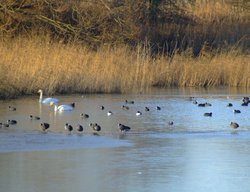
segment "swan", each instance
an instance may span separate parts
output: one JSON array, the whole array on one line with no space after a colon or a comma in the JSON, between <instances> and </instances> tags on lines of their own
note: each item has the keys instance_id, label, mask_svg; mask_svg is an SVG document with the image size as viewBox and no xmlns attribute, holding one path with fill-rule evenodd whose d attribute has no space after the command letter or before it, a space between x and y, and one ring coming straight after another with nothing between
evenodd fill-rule
<instances>
[{"instance_id":1,"label":"swan","mask_svg":"<svg viewBox=\"0 0 250 192\"><path fill-rule=\"evenodd\" d=\"M39 102L45 104L50 104L51 102L56 103L60 102L59 101L58 99L50 97L48 98L43 99L43 90L39 89L38 92L39 94L40 92L40 95Z\"/></svg>"},{"instance_id":2,"label":"swan","mask_svg":"<svg viewBox=\"0 0 250 192\"><path fill-rule=\"evenodd\" d=\"M50 106L54 105L54 111L60 111L58 112L67 111L72 111L74 108L75 107L71 104L67 105L63 104L65 105L59 105L59 106L56 104L52 102L51 101Z\"/></svg>"}]
</instances>

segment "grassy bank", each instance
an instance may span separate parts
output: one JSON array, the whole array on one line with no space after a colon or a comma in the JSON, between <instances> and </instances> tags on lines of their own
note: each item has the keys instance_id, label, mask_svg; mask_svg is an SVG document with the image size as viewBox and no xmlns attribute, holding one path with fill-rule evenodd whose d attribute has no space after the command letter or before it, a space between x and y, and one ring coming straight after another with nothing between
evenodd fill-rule
<instances>
[{"instance_id":1,"label":"grassy bank","mask_svg":"<svg viewBox=\"0 0 250 192\"><path fill-rule=\"evenodd\" d=\"M161 86L165 87L174 86L218 86L222 85L229 86L237 86L250 87L250 56L242 53L239 49L232 49L225 52L215 53L202 52L199 57L194 58L188 50L180 54L177 53L170 57L160 55L152 57L147 48L139 46L133 49L127 46L114 47L104 46L96 51L89 50L82 46L71 44L66 45L61 43L51 43L49 39L45 37L32 39L21 38L10 41L4 41L0 42L0 92L1 97L11 97L26 94L35 94L39 88L45 90L46 94L63 93L83 93L106 92L104 93L141 91L154 86Z\"/></svg>"}]
</instances>

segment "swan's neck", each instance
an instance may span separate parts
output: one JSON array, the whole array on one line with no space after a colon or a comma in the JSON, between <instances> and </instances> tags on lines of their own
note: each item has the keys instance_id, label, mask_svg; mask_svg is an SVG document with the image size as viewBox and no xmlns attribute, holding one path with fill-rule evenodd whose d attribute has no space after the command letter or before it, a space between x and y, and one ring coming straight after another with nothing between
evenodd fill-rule
<instances>
[{"instance_id":1,"label":"swan's neck","mask_svg":"<svg viewBox=\"0 0 250 192\"><path fill-rule=\"evenodd\" d=\"M57 111L58 108L57 105L54 105L54 111Z\"/></svg>"},{"instance_id":2,"label":"swan's neck","mask_svg":"<svg viewBox=\"0 0 250 192\"><path fill-rule=\"evenodd\" d=\"M41 92L40 90L40 95L39 102L42 102L43 94L42 90Z\"/></svg>"}]
</instances>

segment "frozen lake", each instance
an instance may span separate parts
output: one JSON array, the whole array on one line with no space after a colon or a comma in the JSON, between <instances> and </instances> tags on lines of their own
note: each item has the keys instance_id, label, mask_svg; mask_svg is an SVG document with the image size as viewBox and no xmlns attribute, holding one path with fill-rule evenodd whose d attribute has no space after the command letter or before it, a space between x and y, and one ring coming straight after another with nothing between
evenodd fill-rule
<instances>
[{"instance_id":1,"label":"frozen lake","mask_svg":"<svg viewBox=\"0 0 250 192\"><path fill-rule=\"evenodd\" d=\"M141 94L101 94L56 96L62 104L66 104L75 102L76 106L74 110L69 112L55 113L52 107L40 104L37 97L28 97L11 100L0 101L0 122L5 122L9 119L17 120L17 124L0 128L0 189L4 192L58 191L62 192L71 191L102 191L106 192L113 191L140 191L144 192L159 191L204 192L202 191L248 192L250 188L250 106L241 106L241 97L249 95L248 91L220 89L206 90L184 89L167 89L165 90L156 90ZM70 134L64 130L65 123L70 123L74 129L79 122L84 128L83 134L77 134L75 130ZM101 125L102 129L96 136L88 124L97 123ZM126 133L121 133L118 128L118 122L131 127L130 131ZM51 124L48 132L44 133L39 126L42 121ZM237 130L230 128L230 121L237 122L240 126ZM194 100L200 103L210 102L211 106L198 107ZM39 116L41 120L30 120L29 115ZM136 104L125 104L125 99L133 100ZM9 111L8 106L15 106L17 111ZM88 114L88 119L79 117L81 113ZM203 116L207 112L212 112L212 117ZM129 110L121 109L122 104L128 106ZM137 111L142 111L142 116L135 116ZM233 113L234 108L242 112L238 114ZM113 115L107 117L107 111L112 111ZM227 103L232 103L234 107L227 107ZM149 111L145 111L145 107L149 107ZM106 108L100 111L102 105ZM156 110L157 105L162 110ZM173 125L168 124L173 121ZM192 96L193 100L188 99Z\"/></svg>"}]
</instances>

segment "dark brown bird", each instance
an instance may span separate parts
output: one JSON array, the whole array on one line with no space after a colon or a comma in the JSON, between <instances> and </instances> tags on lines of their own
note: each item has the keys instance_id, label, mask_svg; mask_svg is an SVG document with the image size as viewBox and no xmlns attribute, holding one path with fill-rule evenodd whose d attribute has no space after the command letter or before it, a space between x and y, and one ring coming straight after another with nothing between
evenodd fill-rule
<instances>
[{"instance_id":1,"label":"dark brown bird","mask_svg":"<svg viewBox=\"0 0 250 192\"><path fill-rule=\"evenodd\" d=\"M66 130L71 133L72 130L73 132L73 128L72 125L71 125L67 123L65 125L65 130Z\"/></svg>"},{"instance_id":2,"label":"dark brown bird","mask_svg":"<svg viewBox=\"0 0 250 192\"><path fill-rule=\"evenodd\" d=\"M124 105L122 105L122 109L127 110L129 110L129 107Z\"/></svg>"},{"instance_id":3,"label":"dark brown bird","mask_svg":"<svg viewBox=\"0 0 250 192\"><path fill-rule=\"evenodd\" d=\"M10 125L17 124L17 121L15 120L7 120L7 124L12 124Z\"/></svg>"},{"instance_id":4,"label":"dark brown bird","mask_svg":"<svg viewBox=\"0 0 250 192\"><path fill-rule=\"evenodd\" d=\"M50 126L50 124L48 123L42 123L40 124L43 131L46 131Z\"/></svg>"},{"instance_id":5,"label":"dark brown bird","mask_svg":"<svg viewBox=\"0 0 250 192\"><path fill-rule=\"evenodd\" d=\"M119 123L118 125L118 129L119 128L121 132L125 132L130 130L131 128L130 127Z\"/></svg>"},{"instance_id":6,"label":"dark brown bird","mask_svg":"<svg viewBox=\"0 0 250 192\"><path fill-rule=\"evenodd\" d=\"M28 117L32 120L40 120L40 117L31 115Z\"/></svg>"},{"instance_id":7,"label":"dark brown bird","mask_svg":"<svg viewBox=\"0 0 250 192\"><path fill-rule=\"evenodd\" d=\"M208 113L204 113L204 116L212 117L212 112Z\"/></svg>"},{"instance_id":8,"label":"dark brown bird","mask_svg":"<svg viewBox=\"0 0 250 192\"><path fill-rule=\"evenodd\" d=\"M168 122L168 125L174 125L174 123L175 122L172 121Z\"/></svg>"},{"instance_id":9,"label":"dark brown bird","mask_svg":"<svg viewBox=\"0 0 250 192\"><path fill-rule=\"evenodd\" d=\"M243 106L248 106L248 102L244 102L240 105Z\"/></svg>"},{"instance_id":10,"label":"dark brown bird","mask_svg":"<svg viewBox=\"0 0 250 192\"><path fill-rule=\"evenodd\" d=\"M157 108L157 110L161 110L161 107L157 106L156 110Z\"/></svg>"},{"instance_id":11,"label":"dark brown bird","mask_svg":"<svg viewBox=\"0 0 250 192\"><path fill-rule=\"evenodd\" d=\"M94 123L90 123L90 126L93 130L97 132L101 131L101 126L96 123L92 124Z\"/></svg>"},{"instance_id":12,"label":"dark brown bird","mask_svg":"<svg viewBox=\"0 0 250 192\"><path fill-rule=\"evenodd\" d=\"M128 104L134 104L134 101L131 101L125 100L125 103Z\"/></svg>"},{"instance_id":13,"label":"dark brown bird","mask_svg":"<svg viewBox=\"0 0 250 192\"><path fill-rule=\"evenodd\" d=\"M239 124L235 122L231 122L230 125L231 128L237 129L239 126Z\"/></svg>"},{"instance_id":14,"label":"dark brown bird","mask_svg":"<svg viewBox=\"0 0 250 192\"><path fill-rule=\"evenodd\" d=\"M12 106L10 106L8 107L10 111L16 111L16 108Z\"/></svg>"},{"instance_id":15,"label":"dark brown bird","mask_svg":"<svg viewBox=\"0 0 250 192\"><path fill-rule=\"evenodd\" d=\"M76 128L79 133L83 132L83 126L79 124L77 124Z\"/></svg>"},{"instance_id":16,"label":"dark brown bird","mask_svg":"<svg viewBox=\"0 0 250 192\"><path fill-rule=\"evenodd\" d=\"M82 112L80 116L83 118L89 118L89 115L88 114L84 114Z\"/></svg>"},{"instance_id":17,"label":"dark brown bird","mask_svg":"<svg viewBox=\"0 0 250 192\"><path fill-rule=\"evenodd\" d=\"M241 111L239 110L233 110L234 113L241 113Z\"/></svg>"},{"instance_id":18,"label":"dark brown bird","mask_svg":"<svg viewBox=\"0 0 250 192\"><path fill-rule=\"evenodd\" d=\"M245 103L250 103L250 101L249 97L243 97L242 102Z\"/></svg>"},{"instance_id":19,"label":"dark brown bird","mask_svg":"<svg viewBox=\"0 0 250 192\"><path fill-rule=\"evenodd\" d=\"M198 107L205 107L207 105L204 103L200 103L199 102Z\"/></svg>"},{"instance_id":20,"label":"dark brown bird","mask_svg":"<svg viewBox=\"0 0 250 192\"><path fill-rule=\"evenodd\" d=\"M0 128L5 127L9 127L9 124L5 123L0 123Z\"/></svg>"},{"instance_id":21,"label":"dark brown bird","mask_svg":"<svg viewBox=\"0 0 250 192\"><path fill-rule=\"evenodd\" d=\"M71 103L70 106L73 106L71 107L75 108L75 103Z\"/></svg>"}]
</instances>

